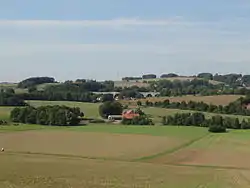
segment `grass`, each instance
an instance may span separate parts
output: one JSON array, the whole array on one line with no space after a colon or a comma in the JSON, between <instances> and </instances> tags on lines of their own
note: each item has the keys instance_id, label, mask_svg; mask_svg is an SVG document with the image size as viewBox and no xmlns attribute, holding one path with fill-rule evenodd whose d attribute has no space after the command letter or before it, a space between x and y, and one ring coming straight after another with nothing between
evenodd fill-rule
<instances>
[{"instance_id":1,"label":"grass","mask_svg":"<svg viewBox=\"0 0 250 188\"><path fill-rule=\"evenodd\" d=\"M0 156L0 187L16 187L45 188L52 187L56 188L79 187L97 188L112 187L130 188L128 187L180 188L184 187L189 188L199 187L214 188L249 188L250 166L246 161L250 158L249 142L250 136L250 130L232 130L224 134L214 134L208 133L207 128L194 127L164 126L128 126L104 124L92 124L94 125L69 127L32 125L6 126L0 126L0 147L13 141L13 148L18 148L18 143L25 152L15 150L8 152L9 147ZM99 104L73 102L27 101L32 105L37 107L43 105L63 105L79 107L86 113L86 117L99 117L98 108ZM159 124L162 116L190 112L185 110L155 108L142 108L148 114ZM0 107L0 119L8 119L12 107ZM110 157L95 157L100 149L104 150ZM92 150L86 156L76 157L77 152L89 151L88 149ZM50 134L64 134L64 137L55 137L48 139ZM47 149L52 146L56 147L50 155L46 153ZM136 148L140 142L130 141L135 138L140 140L142 147ZM27 145L35 143L35 151L31 150ZM66 145L73 139L78 140L72 146ZM163 143L153 139L168 139ZM62 153L68 149L75 154ZM127 138L122 143L118 142L123 137ZM141 139L147 137L150 137L145 142ZM205 113L208 117L215 114ZM116 144L117 153L112 153L115 149ZM62 149L61 153L56 151L60 148ZM143 156L138 155L144 150ZM71 136L77 134L77 138ZM233 116L242 118L244 116ZM122 152L121 157L118 152ZM56 146L57 141L60 145ZM28 137L34 133L35 135Z\"/></svg>"},{"instance_id":2,"label":"grass","mask_svg":"<svg viewBox=\"0 0 250 188\"><path fill-rule=\"evenodd\" d=\"M50 131L50 135L62 130L66 135L67 131L77 132L84 135L90 133L113 133L135 135L151 135L155 137L173 137L183 139L187 139L187 141L174 148L143 157L137 160L118 160L120 159L109 160L89 156L88 158L79 158L69 155L63 155L55 154L47 155L42 152L8 152L0 153L0 187L18 187L42 188L53 187L57 188L76 187L100 188L109 187L122 187L126 188L130 187L179 188L185 187L190 188L196 187L219 188L233 187L237 188L241 187L245 188L249 185L248 179L250 175L248 168L240 166L229 165L223 161L224 166L212 162L218 157L219 162L222 159L237 165L234 161L230 161L230 156L237 156L240 160L247 153L240 149L242 144L246 142L248 131L231 131L227 134L212 134L207 132L208 129L192 127L172 127L168 126L164 127L157 126L151 127L135 126L98 125L78 127L56 127L33 125L23 125L19 126L8 126L4 127L4 131L13 132L23 130L18 135L27 133L25 130L41 129L41 131ZM47 148L46 144L54 145L58 138L55 138L53 143L48 142L40 143L36 149L37 151L42 144L41 151ZM220 157L221 151L214 152L217 147L224 152L231 151L227 158ZM196 163L191 160L203 160L203 156L208 162ZM207 154L207 150L214 156L207 158L202 154ZM79 145L75 145L75 147L86 146L86 141L84 144L79 141ZM194 150L199 151L190 156L190 152ZM9 141L6 139L0 139L0 146L2 145L1 141ZM246 144L244 149L250 152ZM174 163L167 161L174 158ZM36 140L33 135L32 139L35 144ZM16 141L22 144L23 140L17 140ZM34 131L30 131L28 135L32 135ZM226 146L224 150L220 146ZM7 134L6 138L10 138ZM65 149L66 147L60 146Z\"/></svg>"},{"instance_id":3,"label":"grass","mask_svg":"<svg viewBox=\"0 0 250 188\"><path fill-rule=\"evenodd\" d=\"M205 96L200 96L186 95L188 96L176 97L155 97L143 99L138 99L143 103L145 103L148 99L148 101L153 102L163 101L169 98L170 102L180 102L184 101L188 102L191 101L200 102L204 102L208 104L221 105L227 105L230 103L235 101L241 97L244 97L241 95L223 95ZM138 100L133 101L129 101L124 100L120 101L124 104L136 105Z\"/></svg>"},{"instance_id":4,"label":"grass","mask_svg":"<svg viewBox=\"0 0 250 188\"><path fill-rule=\"evenodd\" d=\"M0 119L3 120L9 120L10 113L11 111L14 107L0 107Z\"/></svg>"},{"instance_id":5,"label":"grass","mask_svg":"<svg viewBox=\"0 0 250 188\"><path fill-rule=\"evenodd\" d=\"M203 128L195 127L190 127L162 126L125 126L121 125L103 124L95 124L87 126L64 127L58 126L51 126L33 125L29 125L23 124L25 125L13 126L15 125L5 126L0 126L0 132L6 131L11 132L23 130L45 130L43 131L52 130L60 130L64 131L66 130L70 131L85 132L101 132L105 133L126 134L146 135L157 136L166 136L175 137L188 138L192 138L195 136L201 136L206 134L207 130Z\"/></svg>"}]
</instances>

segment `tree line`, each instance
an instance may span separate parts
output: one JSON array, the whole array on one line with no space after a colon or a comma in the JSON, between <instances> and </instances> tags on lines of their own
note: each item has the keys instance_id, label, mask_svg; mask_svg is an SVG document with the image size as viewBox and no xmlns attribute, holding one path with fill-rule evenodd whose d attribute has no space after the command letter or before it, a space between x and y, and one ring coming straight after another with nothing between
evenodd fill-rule
<instances>
[{"instance_id":1,"label":"tree line","mask_svg":"<svg viewBox=\"0 0 250 188\"><path fill-rule=\"evenodd\" d=\"M189 102L184 101L180 102L169 102L171 101L167 99L163 101L151 102L147 100L145 103L145 106L151 106L163 108L174 109L188 110L197 111L207 112L211 113L226 114L239 115L250 116L250 110L247 109L244 104L245 99L240 98L240 99L225 106L219 105L209 104L202 102L189 101ZM139 101L138 100L137 105L141 105L143 104Z\"/></svg>"},{"instance_id":2,"label":"tree line","mask_svg":"<svg viewBox=\"0 0 250 188\"><path fill-rule=\"evenodd\" d=\"M205 73L200 73L196 75L190 76L187 77L194 78L201 78L207 80L212 80L224 83L225 84L227 84L231 86L240 86L249 87L250 85L250 75L235 74L235 73L220 75L222 74L215 74L204 72ZM128 80L126 81L135 80L149 79L153 79L157 78L157 75L153 74L149 74L139 77L125 77L121 79L124 80ZM162 78L166 78L183 77L179 75L174 73L165 73L158 77Z\"/></svg>"},{"instance_id":3,"label":"tree line","mask_svg":"<svg viewBox=\"0 0 250 188\"><path fill-rule=\"evenodd\" d=\"M76 107L72 108L64 106L54 105L56 106L42 106L37 108L29 106L28 107L18 108L14 108L11 112L11 113L10 117L13 122L17 123L34 124L60 126L72 126L79 125L79 124L81 120L84 115L84 113L80 111L80 108L76 108Z\"/></svg>"},{"instance_id":4,"label":"tree line","mask_svg":"<svg viewBox=\"0 0 250 188\"><path fill-rule=\"evenodd\" d=\"M0 93L0 106L23 106L27 105L24 100L13 93L12 90L6 91L1 90Z\"/></svg>"},{"instance_id":5,"label":"tree line","mask_svg":"<svg viewBox=\"0 0 250 188\"><path fill-rule=\"evenodd\" d=\"M212 132L226 132L226 129L250 129L250 119L244 119L240 122L238 118L226 117L221 116L219 115L213 116L210 118L206 118L204 114L202 113L197 112L195 113L176 113L175 115L165 116L162 119L162 123L163 125L182 126L190 126L205 127L209 127L209 131Z\"/></svg>"},{"instance_id":6,"label":"tree line","mask_svg":"<svg viewBox=\"0 0 250 188\"><path fill-rule=\"evenodd\" d=\"M54 83L56 82L54 78L50 77L31 77L33 78L29 78L24 80L19 83L18 84L18 88L28 88L33 87L40 84L49 83Z\"/></svg>"}]
</instances>

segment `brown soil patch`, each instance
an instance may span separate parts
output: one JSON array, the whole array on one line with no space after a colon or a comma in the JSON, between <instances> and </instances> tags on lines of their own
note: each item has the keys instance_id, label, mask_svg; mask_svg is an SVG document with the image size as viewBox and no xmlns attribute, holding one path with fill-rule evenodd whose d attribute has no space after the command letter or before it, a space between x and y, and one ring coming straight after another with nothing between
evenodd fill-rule
<instances>
[{"instance_id":1,"label":"brown soil patch","mask_svg":"<svg viewBox=\"0 0 250 188\"><path fill-rule=\"evenodd\" d=\"M126 135L102 133L88 133L64 131L48 131L44 132L40 131L28 131L30 132L25 132L2 134L0 136L0 147L4 147L7 152L25 152L36 153L53 154L70 155L87 157L98 158L111 158L128 159L139 158L145 156L152 155L180 145L183 141L173 138L163 137L159 137L144 135Z\"/></svg>"}]
</instances>

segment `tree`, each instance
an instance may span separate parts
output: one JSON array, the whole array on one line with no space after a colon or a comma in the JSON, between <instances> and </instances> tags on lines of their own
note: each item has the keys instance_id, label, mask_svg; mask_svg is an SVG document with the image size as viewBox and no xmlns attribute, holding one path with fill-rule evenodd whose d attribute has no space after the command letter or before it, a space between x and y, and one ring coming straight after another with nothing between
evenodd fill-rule
<instances>
[{"instance_id":1,"label":"tree","mask_svg":"<svg viewBox=\"0 0 250 188\"><path fill-rule=\"evenodd\" d=\"M241 129L250 129L250 122L249 121L247 122L244 118L243 121L241 123Z\"/></svg>"},{"instance_id":2,"label":"tree","mask_svg":"<svg viewBox=\"0 0 250 188\"><path fill-rule=\"evenodd\" d=\"M113 101L114 101L114 97L113 94L104 94L101 98L102 102Z\"/></svg>"},{"instance_id":3,"label":"tree","mask_svg":"<svg viewBox=\"0 0 250 188\"><path fill-rule=\"evenodd\" d=\"M201 78L209 80L213 80L213 74L209 73L201 73L196 76L199 78Z\"/></svg>"},{"instance_id":4,"label":"tree","mask_svg":"<svg viewBox=\"0 0 250 188\"><path fill-rule=\"evenodd\" d=\"M211 120L211 124L209 126L209 132L217 133L221 133L226 132L226 128L224 124L223 125L223 120L222 116L216 115L218 116L213 116Z\"/></svg>"},{"instance_id":5,"label":"tree","mask_svg":"<svg viewBox=\"0 0 250 188\"><path fill-rule=\"evenodd\" d=\"M154 79L158 77L154 74L145 74L147 75L143 75L142 78L143 79Z\"/></svg>"},{"instance_id":6,"label":"tree","mask_svg":"<svg viewBox=\"0 0 250 188\"><path fill-rule=\"evenodd\" d=\"M31 107L20 108L16 108L11 111L11 120L14 122L25 123L36 124L47 125L68 126L78 125L80 122L83 114L80 110L79 108L72 108L64 106L60 106L56 105L54 106L42 106L37 108Z\"/></svg>"},{"instance_id":7,"label":"tree","mask_svg":"<svg viewBox=\"0 0 250 188\"><path fill-rule=\"evenodd\" d=\"M178 77L178 75L174 73L170 73L168 74L164 74L159 77L163 78L169 78Z\"/></svg>"},{"instance_id":8,"label":"tree","mask_svg":"<svg viewBox=\"0 0 250 188\"><path fill-rule=\"evenodd\" d=\"M137 101L137 106L142 106L142 102L141 101Z\"/></svg>"},{"instance_id":9,"label":"tree","mask_svg":"<svg viewBox=\"0 0 250 188\"><path fill-rule=\"evenodd\" d=\"M100 104L99 110L99 114L102 116L100 117L107 118L108 118L109 115L121 115L123 110L123 106L118 102L113 102L107 101L109 102L106 102L101 105Z\"/></svg>"},{"instance_id":10,"label":"tree","mask_svg":"<svg viewBox=\"0 0 250 188\"><path fill-rule=\"evenodd\" d=\"M18 84L18 88L27 88L35 86L39 84L50 83L55 83L55 79L50 77L31 77L33 78L29 78L22 81Z\"/></svg>"},{"instance_id":11,"label":"tree","mask_svg":"<svg viewBox=\"0 0 250 188\"><path fill-rule=\"evenodd\" d=\"M28 88L28 92L30 93L38 91L36 90L38 89L34 86L32 86Z\"/></svg>"}]
</instances>

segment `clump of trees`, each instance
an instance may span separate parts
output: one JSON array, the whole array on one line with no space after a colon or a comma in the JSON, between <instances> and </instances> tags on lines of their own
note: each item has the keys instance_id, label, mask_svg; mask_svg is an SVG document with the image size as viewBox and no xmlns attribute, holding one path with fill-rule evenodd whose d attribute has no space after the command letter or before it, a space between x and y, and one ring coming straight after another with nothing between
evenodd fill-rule
<instances>
[{"instance_id":1,"label":"clump of trees","mask_svg":"<svg viewBox=\"0 0 250 188\"><path fill-rule=\"evenodd\" d=\"M23 106L27 105L22 98L16 95L14 94L16 93L5 91L1 91L0 94L0 106Z\"/></svg>"},{"instance_id":2,"label":"clump of trees","mask_svg":"<svg viewBox=\"0 0 250 188\"><path fill-rule=\"evenodd\" d=\"M163 125L182 126L193 126L204 127L208 127L210 132L225 132L227 128L230 129L250 129L250 119L246 120L245 119L240 122L238 118L229 117L225 117L218 115L213 116L210 118L206 118L204 114L202 113L197 112L195 113L178 113L171 116L164 116L162 119L162 123Z\"/></svg>"},{"instance_id":3,"label":"clump of trees","mask_svg":"<svg viewBox=\"0 0 250 188\"><path fill-rule=\"evenodd\" d=\"M122 80L125 81L131 81L142 80L142 77L123 77Z\"/></svg>"},{"instance_id":4,"label":"clump of trees","mask_svg":"<svg viewBox=\"0 0 250 188\"><path fill-rule=\"evenodd\" d=\"M29 106L28 107L20 108L16 108L11 111L11 113L10 117L13 122L18 123L35 124L46 125L67 126L72 126L79 125L80 122L84 115L85 114L79 110L81 109L76 107L72 108L66 106L62 106L56 105L54 106L42 106L37 108Z\"/></svg>"},{"instance_id":5,"label":"clump of trees","mask_svg":"<svg viewBox=\"0 0 250 188\"><path fill-rule=\"evenodd\" d=\"M50 77L31 77L33 78L29 78L22 81L18 84L18 88L27 88L35 86L40 84L49 83L55 83L55 79Z\"/></svg>"},{"instance_id":6,"label":"clump of trees","mask_svg":"<svg viewBox=\"0 0 250 188\"><path fill-rule=\"evenodd\" d=\"M142 79L153 79L157 78L157 75L153 74L146 74L142 76Z\"/></svg>"},{"instance_id":7,"label":"clump of trees","mask_svg":"<svg viewBox=\"0 0 250 188\"><path fill-rule=\"evenodd\" d=\"M99 107L99 112L100 116L104 118L108 118L109 115L121 115L123 111L123 107L121 103L114 101L109 101L105 102L101 105Z\"/></svg>"},{"instance_id":8,"label":"clump of trees","mask_svg":"<svg viewBox=\"0 0 250 188\"><path fill-rule=\"evenodd\" d=\"M203 102L197 102L193 101L185 102L187 101L177 102L169 102L171 101L167 99L161 102L161 101L153 103L154 102L146 101L145 104L147 106L151 106L164 108L173 109L189 110L206 112L224 114L228 114L241 115L250 116L250 110L244 107L244 102L245 104L248 100L248 98L244 99L241 99L231 103L225 106L219 105L207 104Z\"/></svg>"},{"instance_id":9,"label":"clump of trees","mask_svg":"<svg viewBox=\"0 0 250 188\"><path fill-rule=\"evenodd\" d=\"M163 74L159 77L162 78L172 78L180 76L174 73L169 73L167 74Z\"/></svg>"},{"instance_id":10,"label":"clump of trees","mask_svg":"<svg viewBox=\"0 0 250 188\"><path fill-rule=\"evenodd\" d=\"M122 124L125 125L154 125L153 121L146 115L141 115L136 117L135 117L132 119L122 119Z\"/></svg>"}]
</instances>

